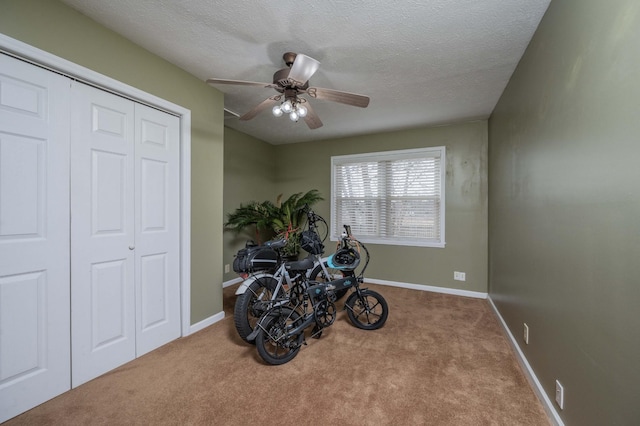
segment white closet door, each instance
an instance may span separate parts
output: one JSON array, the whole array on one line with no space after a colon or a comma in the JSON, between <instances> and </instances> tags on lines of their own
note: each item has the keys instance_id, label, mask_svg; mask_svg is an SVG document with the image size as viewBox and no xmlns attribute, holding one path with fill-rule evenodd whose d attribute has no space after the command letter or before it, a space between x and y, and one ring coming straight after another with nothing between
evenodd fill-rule
<instances>
[{"instance_id":1,"label":"white closet door","mask_svg":"<svg viewBox=\"0 0 640 426\"><path fill-rule=\"evenodd\" d=\"M79 83L74 83L72 92L73 106L71 188L72 340L73 369L72 382L75 387L160 346L180 336L180 234L179 119L163 112Z\"/></svg>"},{"instance_id":2,"label":"white closet door","mask_svg":"<svg viewBox=\"0 0 640 426\"><path fill-rule=\"evenodd\" d=\"M134 219L134 102L79 83L72 85L71 170L71 251L72 359L72 385L77 386L135 358L135 275L134 258L135 242Z\"/></svg>"},{"instance_id":3,"label":"white closet door","mask_svg":"<svg viewBox=\"0 0 640 426\"><path fill-rule=\"evenodd\" d=\"M136 275L137 333L136 338L137 356L144 354L180 336L180 244L179 240L180 232L179 209L180 205L179 148L179 118L140 104L135 105L136 124L135 169L136 191L136 232L135 243Z\"/></svg>"},{"instance_id":4,"label":"white closet door","mask_svg":"<svg viewBox=\"0 0 640 426\"><path fill-rule=\"evenodd\" d=\"M0 54L0 423L68 390L70 385L69 231L69 79Z\"/></svg>"}]
</instances>

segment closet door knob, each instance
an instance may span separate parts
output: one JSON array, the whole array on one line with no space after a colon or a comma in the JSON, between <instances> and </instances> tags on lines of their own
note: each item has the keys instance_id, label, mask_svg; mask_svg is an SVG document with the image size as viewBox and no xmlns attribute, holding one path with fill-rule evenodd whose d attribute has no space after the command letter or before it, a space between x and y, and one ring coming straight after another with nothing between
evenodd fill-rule
<instances>
[{"instance_id":1,"label":"closet door knob","mask_svg":"<svg viewBox=\"0 0 640 426\"><path fill-rule=\"evenodd\" d=\"M129 246L129 250L134 250L135 248L135 246L131 245Z\"/></svg>"}]
</instances>

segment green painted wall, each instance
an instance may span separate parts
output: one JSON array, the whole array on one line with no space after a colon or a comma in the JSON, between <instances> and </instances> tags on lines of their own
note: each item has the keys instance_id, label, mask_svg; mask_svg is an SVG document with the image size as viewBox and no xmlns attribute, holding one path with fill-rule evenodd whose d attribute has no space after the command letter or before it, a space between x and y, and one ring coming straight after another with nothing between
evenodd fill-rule
<instances>
[{"instance_id":1,"label":"green painted wall","mask_svg":"<svg viewBox=\"0 0 640 426\"><path fill-rule=\"evenodd\" d=\"M370 278L413 284L428 285L481 292L487 292L487 141L487 121L478 121L464 124L408 130L354 137L296 144L275 146L277 163L277 177L278 191L286 195L311 189L318 189L326 199L314 209L328 221L330 217L331 175L330 156L435 146L446 146L446 248L411 247L367 244L371 254L371 262L365 275ZM466 282L453 281L453 270L466 272Z\"/></svg>"},{"instance_id":2,"label":"green painted wall","mask_svg":"<svg viewBox=\"0 0 640 426\"><path fill-rule=\"evenodd\" d=\"M530 345L519 343L548 396L554 401L554 382L558 378L565 387L565 407L560 414L567 425L628 425L640 423L640 314L640 165L640 3L636 0L553 0L526 52L489 121L490 294L513 334L521 341L523 321L530 326Z\"/></svg>"},{"instance_id":3,"label":"green painted wall","mask_svg":"<svg viewBox=\"0 0 640 426\"><path fill-rule=\"evenodd\" d=\"M232 212L238 207L251 201L261 202L267 200L275 201L277 195L275 178L276 172L275 151L272 145L232 129L225 127L224 160L224 217L225 221L228 213ZM224 231L224 248L223 265L230 265L230 272L224 274L223 281L233 280L239 276L233 272L232 265L234 256L240 248L244 247L247 239L256 239L256 235L251 232L237 234L231 231Z\"/></svg>"},{"instance_id":4,"label":"green painted wall","mask_svg":"<svg viewBox=\"0 0 640 426\"><path fill-rule=\"evenodd\" d=\"M222 266L219 261L222 257L222 243L223 149L223 97L221 93L177 67L152 54L55 0L0 0L0 33L21 41L147 92L191 110L192 188L191 233L191 324L195 323L222 311L222 295L221 288Z\"/></svg>"}]
</instances>

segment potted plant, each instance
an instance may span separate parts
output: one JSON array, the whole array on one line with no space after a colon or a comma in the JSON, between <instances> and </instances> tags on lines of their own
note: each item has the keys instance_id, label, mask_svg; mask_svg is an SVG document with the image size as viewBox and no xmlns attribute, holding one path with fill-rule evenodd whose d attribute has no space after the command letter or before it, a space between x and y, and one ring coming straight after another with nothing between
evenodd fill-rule
<instances>
[{"instance_id":1,"label":"potted plant","mask_svg":"<svg viewBox=\"0 0 640 426\"><path fill-rule=\"evenodd\" d=\"M245 205L241 204L235 211L227 215L227 222L224 224L225 228L238 232L245 230L249 227L255 226L257 243L260 243L274 236L287 237L287 245L283 250L283 256L290 258L297 258L300 248L300 235L306 219L306 208L324 199L317 190L313 189L304 194L300 192L292 195L282 202L282 193L278 196L275 203L268 201L258 202L252 201Z\"/></svg>"}]
</instances>

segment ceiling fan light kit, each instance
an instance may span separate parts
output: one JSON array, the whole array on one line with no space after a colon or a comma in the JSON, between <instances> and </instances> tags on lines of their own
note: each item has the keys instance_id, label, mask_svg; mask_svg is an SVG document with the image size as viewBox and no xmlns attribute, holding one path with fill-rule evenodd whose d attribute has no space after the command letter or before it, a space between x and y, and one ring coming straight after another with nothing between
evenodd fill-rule
<instances>
[{"instance_id":1,"label":"ceiling fan light kit","mask_svg":"<svg viewBox=\"0 0 640 426\"><path fill-rule=\"evenodd\" d=\"M273 115L276 117L281 117L284 113L288 114L291 121L297 122L299 118L303 118L307 116L308 110L302 103L301 99L296 98L293 102L290 99L286 100L279 105L275 105L272 110Z\"/></svg>"},{"instance_id":2,"label":"ceiling fan light kit","mask_svg":"<svg viewBox=\"0 0 640 426\"><path fill-rule=\"evenodd\" d=\"M326 100L364 108L369 105L369 97L362 95L334 90L314 87L309 87L309 79L319 68L320 62L306 55L288 52L283 55L283 59L288 68L276 71L273 76L273 83L267 83L211 78L206 81L210 84L221 84L255 86L260 86L264 88L272 88L281 94L268 98L243 115L238 118L243 121L251 119L267 108L272 108L273 115L278 118L287 113L292 121L296 122L302 117L310 129L316 129L323 125L307 99L300 95L306 95L312 98Z\"/></svg>"}]
</instances>

